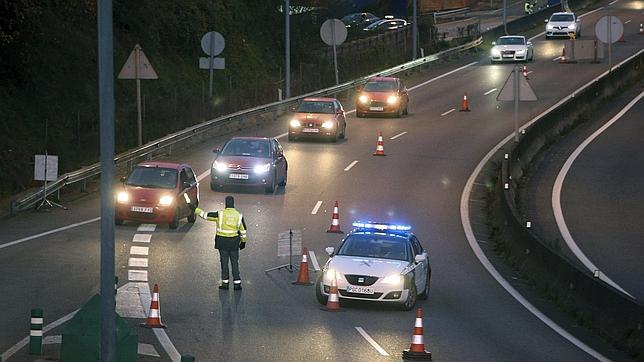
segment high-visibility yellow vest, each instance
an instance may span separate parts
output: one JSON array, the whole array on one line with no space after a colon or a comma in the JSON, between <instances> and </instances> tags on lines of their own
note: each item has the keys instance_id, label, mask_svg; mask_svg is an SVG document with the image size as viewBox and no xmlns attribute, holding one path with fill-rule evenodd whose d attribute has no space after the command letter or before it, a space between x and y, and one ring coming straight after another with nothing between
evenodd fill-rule
<instances>
[{"instance_id":1,"label":"high-visibility yellow vest","mask_svg":"<svg viewBox=\"0 0 644 362\"><path fill-rule=\"evenodd\" d=\"M246 239L246 231L242 222L242 214L233 208L227 208L218 212L217 222L217 226L216 235L224 237L234 237L239 235L243 243Z\"/></svg>"}]
</instances>

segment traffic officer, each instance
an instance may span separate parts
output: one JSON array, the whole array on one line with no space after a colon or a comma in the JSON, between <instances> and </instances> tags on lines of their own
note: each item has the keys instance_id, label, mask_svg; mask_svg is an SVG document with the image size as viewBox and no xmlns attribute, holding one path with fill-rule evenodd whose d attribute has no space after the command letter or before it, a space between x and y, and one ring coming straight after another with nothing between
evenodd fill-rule
<instances>
[{"instance_id":1,"label":"traffic officer","mask_svg":"<svg viewBox=\"0 0 644 362\"><path fill-rule=\"evenodd\" d=\"M228 265L230 260L233 277L233 284L234 290L240 290L242 289L238 263L239 259L239 250L245 248L247 239L245 222L242 214L234 208L234 198L231 196L226 196L225 201L225 209L213 212L206 212L192 204L196 215L206 220L216 222L215 248L219 250L221 266L221 271L222 283L218 289L229 289L229 269Z\"/></svg>"}]
</instances>

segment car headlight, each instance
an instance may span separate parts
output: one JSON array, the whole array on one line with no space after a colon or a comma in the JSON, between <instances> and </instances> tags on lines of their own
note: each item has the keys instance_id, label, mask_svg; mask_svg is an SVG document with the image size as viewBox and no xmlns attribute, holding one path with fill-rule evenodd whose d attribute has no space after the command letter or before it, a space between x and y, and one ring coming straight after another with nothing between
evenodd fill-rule
<instances>
[{"instance_id":1,"label":"car headlight","mask_svg":"<svg viewBox=\"0 0 644 362\"><path fill-rule=\"evenodd\" d=\"M169 195L165 195L160 198L159 204L163 206L168 206L172 204L174 200L174 197Z\"/></svg>"},{"instance_id":2,"label":"car headlight","mask_svg":"<svg viewBox=\"0 0 644 362\"><path fill-rule=\"evenodd\" d=\"M122 191L117 194L117 201L120 203L127 203L129 200L129 194L127 193L128 192Z\"/></svg>"},{"instance_id":3,"label":"car headlight","mask_svg":"<svg viewBox=\"0 0 644 362\"><path fill-rule=\"evenodd\" d=\"M270 163L265 164L259 165L254 166L254 172L259 174L268 172L270 169Z\"/></svg>"},{"instance_id":4,"label":"car headlight","mask_svg":"<svg viewBox=\"0 0 644 362\"><path fill-rule=\"evenodd\" d=\"M360 95L359 97L359 101L364 104L368 103L369 100L367 96L365 95Z\"/></svg>"},{"instance_id":5,"label":"car headlight","mask_svg":"<svg viewBox=\"0 0 644 362\"><path fill-rule=\"evenodd\" d=\"M398 96L393 95L388 97L387 102L389 104L394 104L398 102L399 98Z\"/></svg>"},{"instance_id":6,"label":"car headlight","mask_svg":"<svg viewBox=\"0 0 644 362\"><path fill-rule=\"evenodd\" d=\"M382 280L382 283L387 284L398 285L403 283L404 279L402 275L398 274L393 274L395 275L390 275L386 277Z\"/></svg>"},{"instance_id":7,"label":"car headlight","mask_svg":"<svg viewBox=\"0 0 644 362\"><path fill-rule=\"evenodd\" d=\"M548 24L547 26L546 24L546 29L551 30L555 28L554 25L552 25Z\"/></svg>"},{"instance_id":8,"label":"car headlight","mask_svg":"<svg viewBox=\"0 0 644 362\"><path fill-rule=\"evenodd\" d=\"M324 123L323 121L322 127L326 129L330 129L334 127L334 122L330 121L325 121Z\"/></svg>"},{"instance_id":9,"label":"car headlight","mask_svg":"<svg viewBox=\"0 0 644 362\"><path fill-rule=\"evenodd\" d=\"M292 119L290 122L290 126L293 127L299 127L301 126L301 122L300 121L296 119Z\"/></svg>"},{"instance_id":10,"label":"car headlight","mask_svg":"<svg viewBox=\"0 0 644 362\"><path fill-rule=\"evenodd\" d=\"M227 167L227 165L223 163L216 161L214 161L213 166L214 169L219 172L222 172L226 171Z\"/></svg>"},{"instance_id":11,"label":"car headlight","mask_svg":"<svg viewBox=\"0 0 644 362\"><path fill-rule=\"evenodd\" d=\"M497 49L496 48L492 48L491 51L491 55L494 57L499 57L500 55L500 51Z\"/></svg>"},{"instance_id":12,"label":"car headlight","mask_svg":"<svg viewBox=\"0 0 644 362\"><path fill-rule=\"evenodd\" d=\"M521 50L517 50L516 53L517 54L523 54L527 51L524 49L519 49Z\"/></svg>"},{"instance_id":13,"label":"car headlight","mask_svg":"<svg viewBox=\"0 0 644 362\"><path fill-rule=\"evenodd\" d=\"M575 29L575 24L570 24L569 26L568 24L568 29Z\"/></svg>"}]
</instances>

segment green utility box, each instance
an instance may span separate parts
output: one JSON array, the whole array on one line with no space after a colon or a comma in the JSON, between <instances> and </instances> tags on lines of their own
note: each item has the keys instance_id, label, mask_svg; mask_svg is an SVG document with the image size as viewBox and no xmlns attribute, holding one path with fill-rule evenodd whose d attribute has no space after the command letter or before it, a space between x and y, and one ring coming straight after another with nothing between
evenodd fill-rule
<instances>
[{"instance_id":1,"label":"green utility box","mask_svg":"<svg viewBox=\"0 0 644 362\"><path fill-rule=\"evenodd\" d=\"M81 362L100 361L100 295L96 294L80 309L69 323L65 326L62 336L62 342L60 356L60 362ZM116 361L121 362L136 362L138 358L137 354L138 342L138 333L133 329L115 312L114 316L116 320Z\"/></svg>"}]
</instances>

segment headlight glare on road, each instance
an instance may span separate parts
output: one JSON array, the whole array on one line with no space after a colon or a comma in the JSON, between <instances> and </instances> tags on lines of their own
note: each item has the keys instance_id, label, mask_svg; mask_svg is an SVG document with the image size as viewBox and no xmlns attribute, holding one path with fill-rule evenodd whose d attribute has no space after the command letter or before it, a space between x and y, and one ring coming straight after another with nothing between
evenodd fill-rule
<instances>
[{"instance_id":1,"label":"headlight glare on road","mask_svg":"<svg viewBox=\"0 0 644 362\"><path fill-rule=\"evenodd\" d=\"M174 197L169 195L165 195L160 198L159 204L163 206L168 206L172 204L174 200Z\"/></svg>"},{"instance_id":2,"label":"headlight glare on road","mask_svg":"<svg viewBox=\"0 0 644 362\"><path fill-rule=\"evenodd\" d=\"M300 121L296 119L292 119L290 122L290 126L296 128L301 126L301 122Z\"/></svg>"},{"instance_id":3,"label":"headlight glare on road","mask_svg":"<svg viewBox=\"0 0 644 362\"><path fill-rule=\"evenodd\" d=\"M129 200L129 194L127 193L128 192L122 191L117 194L117 201L120 203L127 203Z\"/></svg>"},{"instance_id":4,"label":"headlight glare on road","mask_svg":"<svg viewBox=\"0 0 644 362\"><path fill-rule=\"evenodd\" d=\"M389 104L394 104L398 102L399 98L398 96L393 95L388 97L387 102Z\"/></svg>"},{"instance_id":5,"label":"headlight glare on road","mask_svg":"<svg viewBox=\"0 0 644 362\"><path fill-rule=\"evenodd\" d=\"M385 277L382 281L382 283L386 284L397 285L402 284L404 280L403 281L403 276L399 274L395 274Z\"/></svg>"},{"instance_id":6,"label":"headlight glare on road","mask_svg":"<svg viewBox=\"0 0 644 362\"><path fill-rule=\"evenodd\" d=\"M325 121L324 123L323 121L322 127L326 129L330 129L333 128L334 124L334 122L330 121Z\"/></svg>"},{"instance_id":7,"label":"headlight glare on road","mask_svg":"<svg viewBox=\"0 0 644 362\"><path fill-rule=\"evenodd\" d=\"M270 169L270 164L268 163L260 165L258 165L254 166L254 172L258 174L265 173L269 171Z\"/></svg>"},{"instance_id":8,"label":"headlight glare on road","mask_svg":"<svg viewBox=\"0 0 644 362\"><path fill-rule=\"evenodd\" d=\"M223 163L216 161L214 161L213 166L214 169L219 172L222 172L226 171L227 167L227 165Z\"/></svg>"},{"instance_id":9,"label":"headlight glare on road","mask_svg":"<svg viewBox=\"0 0 644 362\"><path fill-rule=\"evenodd\" d=\"M359 97L359 101L364 104L368 103L369 100L367 96L365 95L360 95Z\"/></svg>"}]
</instances>

